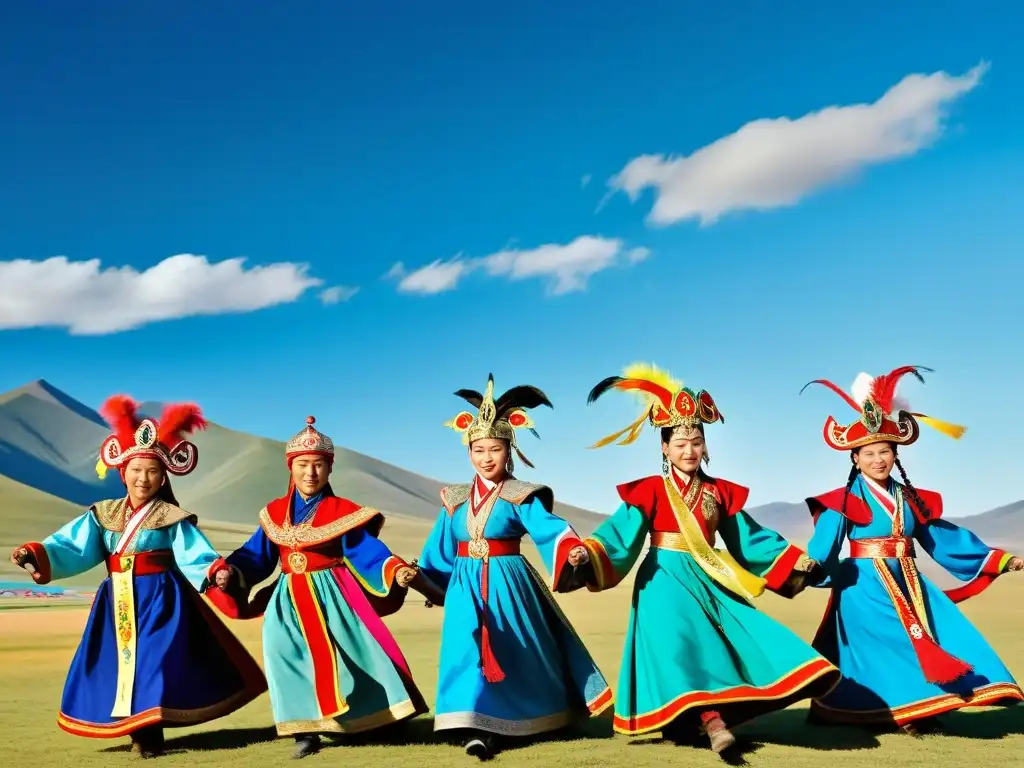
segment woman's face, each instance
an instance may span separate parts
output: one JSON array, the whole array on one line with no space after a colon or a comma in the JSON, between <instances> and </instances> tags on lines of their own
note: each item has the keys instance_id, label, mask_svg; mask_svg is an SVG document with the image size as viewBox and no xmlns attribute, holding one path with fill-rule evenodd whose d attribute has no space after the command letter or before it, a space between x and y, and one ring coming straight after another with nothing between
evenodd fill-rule
<instances>
[{"instance_id":1,"label":"woman's face","mask_svg":"<svg viewBox=\"0 0 1024 768\"><path fill-rule=\"evenodd\" d=\"M684 437L680 435L674 435L668 443L662 443L662 451L672 465L679 471L691 476L697 472L705 450L705 441L703 435L698 434L691 437Z\"/></svg>"},{"instance_id":2,"label":"woman's face","mask_svg":"<svg viewBox=\"0 0 1024 768\"><path fill-rule=\"evenodd\" d=\"M494 438L485 438L473 441L469 448L470 459L477 472L485 479L491 482L498 482L504 478L509 457L509 446L508 441Z\"/></svg>"},{"instance_id":3,"label":"woman's face","mask_svg":"<svg viewBox=\"0 0 1024 768\"><path fill-rule=\"evenodd\" d=\"M130 497L134 505L144 504L152 498L164 484L166 477L166 471L163 465L159 460L151 458L132 458L125 467L124 480Z\"/></svg>"},{"instance_id":4,"label":"woman's face","mask_svg":"<svg viewBox=\"0 0 1024 768\"><path fill-rule=\"evenodd\" d=\"M896 453L892 445L886 442L880 442L865 446L854 452L853 457L854 465L866 476L877 483L884 483L888 481L896 460Z\"/></svg>"}]
</instances>

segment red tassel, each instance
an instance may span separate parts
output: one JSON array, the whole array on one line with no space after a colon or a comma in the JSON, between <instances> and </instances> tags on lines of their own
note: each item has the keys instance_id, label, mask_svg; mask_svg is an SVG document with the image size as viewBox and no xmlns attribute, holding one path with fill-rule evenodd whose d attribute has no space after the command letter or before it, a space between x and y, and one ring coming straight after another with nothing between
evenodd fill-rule
<instances>
[{"instance_id":1,"label":"red tassel","mask_svg":"<svg viewBox=\"0 0 1024 768\"><path fill-rule=\"evenodd\" d=\"M926 680L933 684L948 684L967 674L973 670L972 666L945 651L927 636L915 642L918 659Z\"/></svg>"},{"instance_id":2,"label":"red tassel","mask_svg":"<svg viewBox=\"0 0 1024 768\"><path fill-rule=\"evenodd\" d=\"M497 683L505 680L505 674L501 668L491 648L487 623L488 613L487 608L489 589L489 581L488 577L489 567L488 559L484 559L481 564L481 590L483 606L480 619L481 635L481 662L484 678L490 683Z\"/></svg>"}]
</instances>

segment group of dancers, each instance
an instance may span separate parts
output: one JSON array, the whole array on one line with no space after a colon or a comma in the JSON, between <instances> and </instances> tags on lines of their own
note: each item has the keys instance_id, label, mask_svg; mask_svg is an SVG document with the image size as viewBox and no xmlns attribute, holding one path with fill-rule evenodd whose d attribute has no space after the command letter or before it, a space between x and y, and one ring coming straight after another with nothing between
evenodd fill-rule
<instances>
[{"instance_id":1,"label":"group of dancers","mask_svg":"<svg viewBox=\"0 0 1024 768\"><path fill-rule=\"evenodd\" d=\"M113 432L101 446L98 471L119 470L128 496L98 503L46 539L16 548L10 557L40 584L70 578L105 562L109 575L98 591L65 684L57 725L86 738L131 737L133 751L145 758L163 753L165 728L204 723L234 712L268 690L278 736L295 738L295 758L318 752L321 736L363 733L428 712L407 660L382 619L401 608L410 588L444 611L434 723L435 731L458 731L466 753L486 760L508 739L552 732L614 707L613 730L627 736L659 732L669 740L725 752L735 743L732 727L810 698L810 723L898 727L916 735L940 727L936 716L962 707L1015 704L1024 696L1014 677L955 604L979 593L1006 571L1024 570L1021 558L987 546L969 531L944 519L941 495L911 485L898 452L918 439L921 423L957 438L964 429L912 411L895 396L899 379L926 369L905 366L875 379L861 373L850 393L823 379L858 415L849 425L827 418L824 441L852 460L846 486L806 499L816 527L805 552L747 514L748 488L707 474L706 426L724 420L709 392L685 387L652 365L635 365L593 387L589 403L613 390L637 395L643 405L637 421L593 446L634 443L647 423L660 430L661 472L617 486L621 506L585 538L554 513L552 489L514 478L515 459L533 467L520 450L516 433L535 430L530 410L552 404L535 386L516 386L496 397L492 377L483 391L456 391L472 407L445 424L461 434L476 474L470 483L444 487L437 519L417 561L404 561L381 540L382 513L334 494L330 485L335 445L310 419L286 445L289 491L259 511L259 527L240 549L222 558L174 496L168 477L194 471L199 453L189 434L207 425L195 405L170 405L159 419L142 418L133 399L115 395L101 409ZM552 593L614 588L625 579L650 542L637 571L616 696ZM791 599L809 586L831 590L828 608L811 645L752 605L766 589ZM233 619L263 618L263 671L210 606ZM942 592L915 568L917 546L964 584ZM546 580L520 553L521 539L530 536L548 572ZM279 569L279 578L255 591Z\"/></svg>"}]
</instances>

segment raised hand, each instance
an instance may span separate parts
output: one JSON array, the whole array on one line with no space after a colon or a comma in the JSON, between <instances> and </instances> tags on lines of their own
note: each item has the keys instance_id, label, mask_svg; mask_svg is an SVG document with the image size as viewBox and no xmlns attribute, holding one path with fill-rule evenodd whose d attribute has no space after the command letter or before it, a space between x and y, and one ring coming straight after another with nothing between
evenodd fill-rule
<instances>
[{"instance_id":1,"label":"raised hand","mask_svg":"<svg viewBox=\"0 0 1024 768\"><path fill-rule=\"evenodd\" d=\"M1008 571L1020 571L1024 570L1024 560L1020 557L1013 557L1008 563L1006 569Z\"/></svg>"},{"instance_id":2,"label":"raised hand","mask_svg":"<svg viewBox=\"0 0 1024 768\"><path fill-rule=\"evenodd\" d=\"M590 558L589 553L585 547L581 546L577 546L570 551L567 558L569 564L576 568L589 562Z\"/></svg>"},{"instance_id":3,"label":"raised hand","mask_svg":"<svg viewBox=\"0 0 1024 768\"><path fill-rule=\"evenodd\" d=\"M21 568L29 567L26 569L33 573L38 571L38 566L32 553L26 547L17 547L12 552L10 558L10 562Z\"/></svg>"}]
</instances>

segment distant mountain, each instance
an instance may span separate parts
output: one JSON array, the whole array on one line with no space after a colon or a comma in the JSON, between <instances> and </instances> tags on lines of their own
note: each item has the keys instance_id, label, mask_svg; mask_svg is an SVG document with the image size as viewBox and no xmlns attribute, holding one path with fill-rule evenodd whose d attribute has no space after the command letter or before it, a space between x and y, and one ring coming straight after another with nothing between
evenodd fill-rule
<instances>
[{"instance_id":1,"label":"distant mountain","mask_svg":"<svg viewBox=\"0 0 1024 768\"><path fill-rule=\"evenodd\" d=\"M0 475L84 508L99 499L120 496L125 490L116 473L109 473L103 482L94 473L100 444L110 432L97 412L42 380L0 396ZM174 490L183 505L203 519L253 525L262 506L286 492L288 480L283 442L258 437L213 424L193 438L200 451L199 467L189 476L171 479ZM439 491L445 484L339 446L331 481L336 493L389 513L415 519L434 520L440 508ZM603 517L595 513L556 501L556 512L588 534ZM159 416L161 403L145 403L140 406L142 414ZM6 516L5 504L0 504L0 516Z\"/></svg>"}]
</instances>

